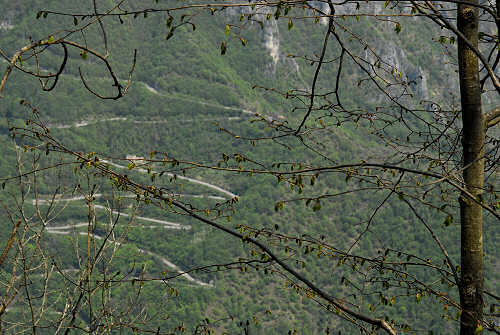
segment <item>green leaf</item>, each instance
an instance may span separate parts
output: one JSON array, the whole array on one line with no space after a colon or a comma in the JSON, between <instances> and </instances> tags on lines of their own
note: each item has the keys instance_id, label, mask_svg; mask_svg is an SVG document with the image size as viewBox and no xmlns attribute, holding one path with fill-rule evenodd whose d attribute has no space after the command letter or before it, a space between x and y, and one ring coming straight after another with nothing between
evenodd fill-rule
<instances>
[{"instance_id":1,"label":"green leaf","mask_svg":"<svg viewBox=\"0 0 500 335\"><path fill-rule=\"evenodd\" d=\"M173 16L169 16L168 20L167 18L166 26L169 27L171 26L174 19L174 18Z\"/></svg>"},{"instance_id":2,"label":"green leaf","mask_svg":"<svg viewBox=\"0 0 500 335\"><path fill-rule=\"evenodd\" d=\"M446 227L450 226L453 222L453 217L452 215L448 215L445 219L443 223L444 226Z\"/></svg>"},{"instance_id":3,"label":"green leaf","mask_svg":"<svg viewBox=\"0 0 500 335\"><path fill-rule=\"evenodd\" d=\"M278 20L281 14L281 11L279 7L278 7L275 13L274 14L275 19Z\"/></svg>"},{"instance_id":4,"label":"green leaf","mask_svg":"<svg viewBox=\"0 0 500 335\"><path fill-rule=\"evenodd\" d=\"M321 204L319 199L318 198L312 208L314 212L319 211L321 208Z\"/></svg>"},{"instance_id":5,"label":"green leaf","mask_svg":"<svg viewBox=\"0 0 500 335\"><path fill-rule=\"evenodd\" d=\"M88 56L86 52L86 50L85 52L84 50L80 52L80 55L82 59L86 61L88 60Z\"/></svg>"},{"instance_id":6,"label":"green leaf","mask_svg":"<svg viewBox=\"0 0 500 335\"><path fill-rule=\"evenodd\" d=\"M73 17L73 22L75 26L78 25L78 20L76 16Z\"/></svg>"},{"instance_id":7,"label":"green leaf","mask_svg":"<svg viewBox=\"0 0 500 335\"><path fill-rule=\"evenodd\" d=\"M227 24L226 23L225 30L225 34L226 36L230 34L230 26Z\"/></svg>"},{"instance_id":8,"label":"green leaf","mask_svg":"<svg viewBox=\"0 0 500 335\"><path fill-rule=\"evenodd\" d=\"M48 40L48 43L53 43L55 39L53 35L51 35Z\"/></svg>"},{"instance_id":9,"label":"green leaf","mask_svg":"<svg viewBox=\"0 0 500 335\"><path fill-rule=\"evenodd\" d=\"M394 29L397 34L399 34L401 32L402 28L401 24L398 22L397 22Z\"/></svg>"},{"instance_id":10,"label":"green leaf","mask_svg":"<svg viewBox=\"0 0 500 335\"><path fill-rule=\"evenodd\" d=\"M291 18L290 18L288 22L288 30L291 30L293 27L293 22Z\"/></svg>"},{"instance_id":11,"label":"green leaf","mask_svg":"<svg viewBox=\"0 0 500 335\"><path fill-rule=\"evenodd\" d=\"M221 42L221 55L225 55L227 50L227 46L225 42Z\"/></svg>"},{"instance_id":12,"label":"green leaf","mask_svg":"<svg viewBox=\"0 0 500 335\"><path fill-rule=\"evenodd\" d=\"M247 43L245 39L242 37L240 37L240 40L243 46L246 46L246 42Z\"/></svg>"},{"instance_id":13,"label":"green leaf","mask_svg":"<svg viewBox=\"0 0 500 335\"><path fill-rule=\"evenodd\" d=\"M278 202L276 203L274 208L276 212L277 211L278 211L284 208L284 203L280 201L281 202Z\"/></svg>"},{"instance_id":14,"label":"green leaf","mask_svg":"<svg viewBox=\"0 0 500 335\"><path fill-rule=\"evenodd\" d=\"M133 162L130 162L128 166L128 169L131 170L135 168L136 166L137 165Z\"/></svg>"}]
</instances>

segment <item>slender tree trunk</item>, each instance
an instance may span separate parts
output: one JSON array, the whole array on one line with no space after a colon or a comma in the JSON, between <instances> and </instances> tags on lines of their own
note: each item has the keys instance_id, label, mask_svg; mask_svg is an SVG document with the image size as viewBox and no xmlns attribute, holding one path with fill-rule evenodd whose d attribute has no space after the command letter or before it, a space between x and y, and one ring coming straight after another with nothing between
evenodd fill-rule
<instances>
[{"instance_id":1,"label":"slender tree trunk","mask_svg":"<svg viewBox=\"0 0 500 335\"><path fill-rule=\"evenodd\" d=\"M459 73L463 130L463 162L464 166L463 177L466 190L475 197L477 201L482 201L482 197L484 181L484 161L485 125L481 105L481 90L479 82L479 69L478 58L467 46L463 40L458 38L458 47ZM459 199L460 205L461 231L461 280L459 284L460 300L462 310L460 328L460 335L474 335L482 319L483 301L483 223L482 208L477 202L462 194ZM462 4L458 6L457 21L458 29L474 46L478 48L478 8ZM468 3L479 4L479 0L475 0Z\"/></svg>"}]
</instances>

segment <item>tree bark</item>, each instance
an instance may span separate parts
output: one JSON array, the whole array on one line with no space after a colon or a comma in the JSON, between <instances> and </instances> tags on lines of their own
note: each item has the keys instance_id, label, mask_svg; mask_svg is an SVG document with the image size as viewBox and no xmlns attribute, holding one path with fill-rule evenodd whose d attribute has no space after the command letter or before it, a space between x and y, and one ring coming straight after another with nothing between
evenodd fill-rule
<instances>
[{"instance_id":1,"label":"tree bark","mask_svg":"<svg viewBox=\"0 0 500 335\"><path fill-rule=\"evenodd\" d=\"M458 47L459 73L463 130L462 144L463 148L463 178L466 190L475 197L478 202L482 201L482 197L484 181L485 123L481 106L481 94L478 58L467 46L463 40L458 38ZM460 335L475 335L477 327L481 325L483 305L483 218L481 205L463 193L459 198L460 208L461 230L461 276L459 286L460 300L462 311L460 322ZM478 47L478 11L477 7L461 4L458 5L457 20L458 28L473 46ZM479 0L472 0L470 4L479 4Z\"/></svg>"}]
</instances>

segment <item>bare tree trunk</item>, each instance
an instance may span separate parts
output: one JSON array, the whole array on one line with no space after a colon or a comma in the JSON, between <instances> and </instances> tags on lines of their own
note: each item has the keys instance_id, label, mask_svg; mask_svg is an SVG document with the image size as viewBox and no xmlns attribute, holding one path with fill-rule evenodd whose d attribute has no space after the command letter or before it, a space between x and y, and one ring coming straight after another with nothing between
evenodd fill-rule
<instances>
[{"instance_id":1,"label":"bare tree trunk","mask_svg":"<svg viewBox=\"0 0 500 335\"><path fill-rule=\"evenodd\" d=\"M483 226L482 208L478 202L482 201L482 197L484 181L484 161L485 125L481 105L481 90L479 80L479 69L478 58L467 46L463 40L458 38L458 47L459 72L463 129L463 163L465 168L463 174L466 190L475 197L476 201L462 194L459 200L460 204L461 230L461 282L459 283L460 301L462 308L460 331L460 335L473 335L482 320L483 300ZM459 30L472 45L478 48L478 8L462 4L458 6L457 22ZM475 0L468 3L477 4L480 2Z\"/></svg>"}]
</instances>

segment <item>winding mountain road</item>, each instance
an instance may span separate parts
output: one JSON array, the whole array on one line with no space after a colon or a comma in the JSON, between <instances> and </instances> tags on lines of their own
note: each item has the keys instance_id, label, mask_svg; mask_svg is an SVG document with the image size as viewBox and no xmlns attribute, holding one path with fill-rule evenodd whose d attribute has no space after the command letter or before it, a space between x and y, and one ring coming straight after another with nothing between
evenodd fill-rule
<instances>
[{"instance_id":1,"label":"winding mountain road","mask_svg":"<svg viewBox=\"0 0 500 335\"><path fill-rule=\"evenodd\" d=\"M181 180L185 180L192 183L202 185L222 193L228 195L231 199L238 196L238 195L231 192L220 187L206 182L191 178L179 175L175 175L171 173L165 173L169 176L172 177L176 176L176 178ZM128 167L114 163L110 161L104 160L102 160L103 163L107 163L112 166L116 167L120 169L128 169ZM136 168L133 170L144 173L148 173L149 172L145 169L140 168ZM153 171L150 172L158 173L159 172L151 170Z\"/></svg>"},{"instance_id":2,"label":"winding mountain road","mask_svg":"<svg viewBox=\"0 0 500 335\"><path fill-rule=\"evenodd\" d=\"M192 228L188 225L186 225L163 220L146 217L140 216L134 216L134 219L155 223L162 225L166 228L175 229L179 229L188 230ZM50 205L51 201L58 202L67 202L84 200L87 198L84 196L78 196L70 198L62 198L56 197L52 200L42 199L35 200L33 198L32 202L35 206L37 202L39 206L40 205ZM123 217L129 217L132 215L115 210L111 210L107 207L102 205L94 204L94 208L99 209L105 210L112 213L112 214L119 215ZM46 227L49 229L56 230L62 228L56 227ZM97 198L102 196L102 194L95 194L94 197ZM68 227L73 227L72 225Z\"/></svg>"},{"instance_id":3,"label":"winding mountain road","mask_svg":"<svg viewBox=\"0 0 500 335\"><path fill-rule=\"evenodd\" d=\"M136 249L141 253L149 255L159 260L163 264L167 266L181 275L179 276L197 285L201 286L210 287L214 287L213 283L206 283L197 279L193 278L190 274L185 272L181 268L164 257L158 254L139 248ZM61 230L55 230L51 229L46 231L51 234L54 234L68 235L72 232ZM124 243L116 241L108 240L107 242L116 244L117 245L123 245ZM96 234L92 234L93 237L98 240L103 240L102 236ZM87 236L88 232L79 232L79 235Z\"/></svg>"}]
</instances>

